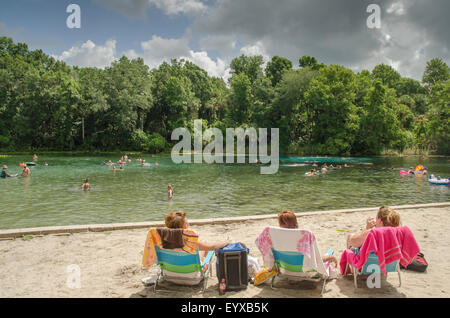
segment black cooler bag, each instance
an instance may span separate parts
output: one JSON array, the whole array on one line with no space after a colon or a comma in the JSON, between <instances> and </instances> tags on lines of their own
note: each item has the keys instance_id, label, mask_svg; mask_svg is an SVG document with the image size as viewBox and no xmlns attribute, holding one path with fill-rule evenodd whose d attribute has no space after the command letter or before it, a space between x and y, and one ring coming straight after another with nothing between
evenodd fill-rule
<instances>
[{"instance_id":1,"label":"black cooler bag","mask_svg":"<svg viewBox=\"0 0 450 318\"><path fill-rule=\"evenodd\" d=\"M226 246L215 251L216 257L216 272L219 283L225 278L226 287L226 291L244 289L248 287L248 267L247 256L249 251L243 243L234 243Z\"/></svg>"}]
</instances>

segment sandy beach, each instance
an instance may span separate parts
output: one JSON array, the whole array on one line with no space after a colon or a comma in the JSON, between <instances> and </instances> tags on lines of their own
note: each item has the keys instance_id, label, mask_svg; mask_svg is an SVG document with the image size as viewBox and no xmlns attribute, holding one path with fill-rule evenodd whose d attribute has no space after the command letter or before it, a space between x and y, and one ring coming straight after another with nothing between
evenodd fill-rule
<instances>
[{"instance_id":1,"label":"sandy beach","mask_svg":"<svg viewBox=\"0 0 450 318\"><path fill-rule=\"evenodd\" d=\"M320 282L295 282L281 281L277 290L272 290L269 284L254 286L249 284L247 290L228 292L223 296L218 295L218 283L213 265L213 276L209 278L206 291L203 295L200 287L180 287L170 284L162 285L176 291L153 293L153 287L145 287L140 280L157 272L156 265L149 272L141 267L141 261L147 228L99 232L90 232L67 234L55 234L12 239L0 240L0 297L149 297L181 297L206 298L223 297L229 298L320 297ZM390 273L380 289L368 289L363 278L359 280L359 288L355 290L352 277L341 277L327 282L323 298L360 297L450 297L450 271L447 246L450 241L450 206L445 207L404 209L398 210L403 224L409 226L429 264L427 272L423 273L402 270L402 284L400 288L397 274ZM338 260L345 247L346 233L338 232L337 229L347 229L354 232L364 228L366 218L377 214L372 210L366 211L339 213L323 213L298 217L299 227L311 229L315 233L321 253L325 253L329 249L333 249ZM255 239L266 225L277 225L277 220L272 218L263 220L252 220L226 224L200 225L194 223L191 227L199 233L201 240L213 242L227 240L245 243L250 249L250 255L257 258L262 266L262 258L255 244ZM81 288L68 288L67 281L69 275L67 267L72 264L79 266L81 275Z\"/></svg>"}]
</instances>

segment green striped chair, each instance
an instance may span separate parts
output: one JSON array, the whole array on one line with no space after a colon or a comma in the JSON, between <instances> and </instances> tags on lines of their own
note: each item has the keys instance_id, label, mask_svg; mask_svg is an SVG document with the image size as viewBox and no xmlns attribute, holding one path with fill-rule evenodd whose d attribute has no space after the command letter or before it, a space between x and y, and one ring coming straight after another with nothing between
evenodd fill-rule
<instances>
[{"instance_id":1,"label":"green striped chair","mask_svg":"<svg viewBox=\"0 0 450 318\"><path fill-rule=\"evenodd\" d=\"M366 262L360 270L351 265L347 263L345 272L346 274L349 265L352 270L354 278L354 282L355 288L358 288L357 283L357 279L358 275L369 275L375 272L371 269L375 269L376 272L381 273L379 266L379 260L376 254L372 251L370 253ZM399 279L399 287L401 287L401 274L400 270L399 261L395 261L390 263L386 264L386 276L390 272L397 272ZM360 249L358 248L352 248L356 255L358 254Z\"/></svg>"},{"instance_id":2,"label":"green striped chair","mask_svg":"<svg viewBox=\"0 0 450 318\"><path fill-rule=\"evenodd\" d=\"M166 281L181 285L190 285L188 286L198 285L203 282L202 292L204 293L207 283L208 274L212 277L211 264L214 251L209 251L203 262L200 262L200 257L198 249L196 254L191 254L184 252L177 251L159 248L157 245L155 249L158 261L157 265L160 267L154 288L154 292L157 292L157 288L160 278Z\"/></svg>"},{"instance_id":3,"label":"green striped chair","mask_svg":"<svg viewBox=\"0 0 450 318\"><path fill-rule=\"evenodd\" d=\"M303 270L303 264L304 256L301 252L297 252L279 251L272 248L272 252L274 257L275 265L277 269L277 275L273 276L271 283L271 288L275 289L274 284L276 277L284 276L290 278L300 278L298 277L308 278L312 276L307 273L315 273L317 270L310 270L305 273ZM325 285L327 279L325 275L321 275L317 273L323 280L321 291L321 295L323 294ZM334 252L332 249L327 252L328 255L332 255Z\"/></svg>"}]
</instances>

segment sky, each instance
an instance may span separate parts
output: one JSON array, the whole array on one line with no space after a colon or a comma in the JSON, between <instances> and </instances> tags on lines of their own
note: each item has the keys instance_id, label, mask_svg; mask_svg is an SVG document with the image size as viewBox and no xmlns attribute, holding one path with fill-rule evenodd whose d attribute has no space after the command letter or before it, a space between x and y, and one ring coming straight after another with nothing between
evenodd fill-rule
<instances>
[{"instance_id":1,"label":"sky","mask_svg":"<svg viewBox=\"0 0 450 318\"><path fill-rule=\"evenodd\" d=\"M124 55L130 58L142 57L147 65L152 68L173 58L183 58L193 62L207 71L209 75L227 79L230 75L229 65L232 59L241 55L262 55L266 62L276 55L288 58L297 68L299 58L304 55L315 56L319 62L342 65L358 72L365 69L370 71L377 65L382 63L392 66L403 76L421 80L427 61L437 57L449 64L450 34L450 0L181 0L17 0L11 1L1 0L0 5L0 36L11 36L14 41L27 43L30 49L41 49L46 53L71 65L105 68ZM72 12L66 12L69 4L77 4L80 8L80 28L69 28L66 22ZM380 10L379 28L369 28L367 20L373 21L374 11L367 9L372 4L377 4Z\"/></svg>"}]
</instances>

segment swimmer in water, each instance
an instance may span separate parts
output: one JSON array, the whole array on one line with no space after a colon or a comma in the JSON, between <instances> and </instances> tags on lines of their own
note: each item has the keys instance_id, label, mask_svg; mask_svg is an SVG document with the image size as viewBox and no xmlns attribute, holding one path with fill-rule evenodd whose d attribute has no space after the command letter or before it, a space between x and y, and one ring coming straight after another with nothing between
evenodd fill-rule
<instances>
[{"instance_id":1,"label":"swimmer in water","mask_svg":"<svg viewBox=\"0 0 450 318\"><path fill-rule=\"evenodd\" d=\"M89 191L90 189L90 183L89 185L88 180L87 177L84 181L83 185L79 188L82 189L85 191Z\"/></svg>"},{"instance_id":2,"label":"swimmer in water","mask_svg":"<svg viewBox=\"0 0 450 318\"><path fill-rule=\"evenodd\" d=\"M21 176L24 177L28 177L30 174L30 169L28 168L26 164L23 166L23 170Z\"/></svg>"},{"instance_id":3,"label":"swimmer in water","mask_svg":"<svg viewBox=\"0 0 450 318\"><path fill-rule=\"evenodd\" d=\"M158 166L159 165L158 162L155 162L155 166Z\"/></svg>"},{"instance_id":4,"label":"swimmer in water","mask_svg":"<svg viewBox=\"0 0 450 318\"><path fill-rule=\"evenodd\" d=\"M46 162L44 162L44 166L48 166L48 163Z\"/></svg>"},{"instance_id":5,"label":"swimmer in water","mask_svg":"<svg viewBox=\"0 0 450 318\"><path fill-rule=\"evenodd\" d=\"M310 176L315 176L316 174L315 170L313 169L311 169L310 172L309 172L305 175Z\"/></svg>"},{"instance_id":6,"label":"swimmer in water","mask_svg":"<svg viewBox=\"0 0 450 318\"><path fill-rule=\"evenodd\" d=\"M173 198L173 188L169 183L168 188L168 198L169 200Z\"/></svg>"},{"instance_id":7,"label":"swimmer in water","mask_svg":"<svg viewBox=\"0 0 450 318\"><path fill-rule=\"evenodd\" d=\"M33 160L35 163L38 159L38 157L35 153L33 156Z\"/></svg>"},{"instance_id":8,"label":"swimmer in water","mask_svg":"<svg viewBox=\"0 0 450 318\"><path fill-rule=\"evenodd\" d=\"M415 174L413 169L411 166L410 169L408 172L410 174Z\"/></svg>"}]
</instances>

